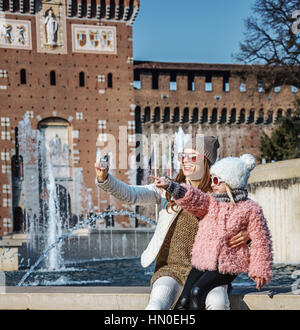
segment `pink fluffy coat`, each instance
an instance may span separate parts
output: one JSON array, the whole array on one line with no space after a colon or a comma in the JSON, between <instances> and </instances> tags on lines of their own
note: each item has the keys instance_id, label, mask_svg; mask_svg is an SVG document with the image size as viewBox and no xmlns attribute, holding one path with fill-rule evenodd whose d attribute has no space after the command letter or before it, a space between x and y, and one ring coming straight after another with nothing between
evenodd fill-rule
<instances>
[{"instance_id":1,"label":"pink fluffy coat","mask_svg":"<svg viewBox=\"0 0 300 330\"><path fill-rule=\"evenodd\" d=\"M234 205L228 202L220 202L215 199L211 193L205 193L198 189L186 184L182 184L187 190L185 197L175 200L177 204L187 211L200 218L198 231L196 235L192 251L192 265L196 268L202 270L214 270L218 269L220 273L228 273L235 274L247 272L251 278L256 277L263 277L269 282L272 278L272 267L273 261L271 236L261 206L249 198L238 202ZM228 240L242 230L248 230L251 240L250 248L245 245L235 248L229 248Z\"/></svg>"}]
</instances>

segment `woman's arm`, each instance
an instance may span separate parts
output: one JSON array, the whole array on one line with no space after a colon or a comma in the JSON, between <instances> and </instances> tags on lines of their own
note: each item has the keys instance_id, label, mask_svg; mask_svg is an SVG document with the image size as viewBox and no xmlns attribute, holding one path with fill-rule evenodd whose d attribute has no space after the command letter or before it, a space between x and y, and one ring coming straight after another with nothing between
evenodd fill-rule
<instances>
[{"instance_id":1,"label":"woman's arm","mask_svg":"<svg viewBox=\"0 0 300 330\"><path fill-rule=\"evenodd\" d=\"M106 164L102 164L100 160L95 163L96 179L96 185L98 186L106 192L112 195L121 201L131 204L143 205L144 204L160 204L161 200L161 195L159 189L156 188L154 184L152 184L141 186L133 185L129 185L117 179L108 173L109 168Z\"/></svg>"},{"instance_id":2,"label":"woman's arm","mask_svg":"<svg viewBox=\"0 0 300 330\"><path fill-rule=\"evenodd\" d=\"M271 236L265 217L264 218L262 207L256 206L251 210L250 221L249 219L248 229L249 235L251 239L250 251L250 255L249 276L254 279L255 278L264 278L268 283L272 278L272 268L273 262L272 247L272 243Z\"/></svg>"},{"instance_id":3,"label":"woman's arm","mask_svg":"<svg viewBox=\"0 0 300 330\"><path fill-rule=\"evenodd\" d=\"M112 195L121 201L126 202L129 204L135 204L139 205L148 204L156 204L154 203L160 204L161 196L154 184L144 185L140 186L136 185L129 185L117 179L109 173L106 179L104 182L99 182L96 177L96 182L97 186L104 190L107 193Z\"/></svg>"}]
</instances>

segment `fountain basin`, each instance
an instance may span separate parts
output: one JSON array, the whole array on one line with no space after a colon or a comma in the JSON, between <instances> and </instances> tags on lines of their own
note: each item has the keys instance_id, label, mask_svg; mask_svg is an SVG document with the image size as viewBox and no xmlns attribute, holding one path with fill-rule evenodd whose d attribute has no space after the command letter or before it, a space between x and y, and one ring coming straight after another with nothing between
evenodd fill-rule
<instances>
[{"instance_id":1,"label":"fountain basin","mask_svg":"<svg viewBox=\"0 0 300 330\"><path fill-rule=\"evenodd\" d=\"M18 253L19 249L22 245L22 242L19 240L8 239L10 240L1 240L0 243L0 271L14 271L18 270L19 263L18 260Z\"/></svg>"},{"instance_id":2,"label":"fountain basin","mask_svg":"<svg viewBox=\"0 0 300 330\"><path fill-rule=\"evenodd\" d=\"M7 287L6 292L0 295L0 309L11 310L24 310L28 309L33 310L144 310L149 299L150 287ZM290 292L279 293L270 298L267 291L259 292L252 292L244 294L234 293L230 295L231 310L243 310L247 309L256 310L295 310L300 309L300 294L294 294Z\"/></svg>"},{"instance_id":3,"label":"fountain basin","mask_svg":"<svg viewBox=\"0 0 300 330\"><path fill-rule=\"evenodd\" d=\"M97 229L87 228L81 228L77 230L67 239L63 243L61 248L62 256L64 262L76 262L76 260L83 260L105 258L136 257L141 255L152 237L154 230L153 228L146 228L140 227L138 228L130 228L126 229L110 228ZM36 261L43 251L44 242L42 237L36 236L36 250L30 250L27 245L27 239L15 234L0 241L0 271L14 271L28 267L28 263L32 264Z\"/></svg>"}]
</instances>

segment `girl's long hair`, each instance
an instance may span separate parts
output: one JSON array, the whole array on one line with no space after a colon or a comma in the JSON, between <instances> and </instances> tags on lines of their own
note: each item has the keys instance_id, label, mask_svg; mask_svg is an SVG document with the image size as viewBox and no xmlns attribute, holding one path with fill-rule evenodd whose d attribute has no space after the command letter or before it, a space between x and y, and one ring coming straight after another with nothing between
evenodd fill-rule
<instances>
[{"instance_id":1,"label":"girl's long hair","mask_svg":"<svg viewBox=\"0 0 300 330\"><path fill-rule=\"evenodd\" d=\"M227 183L225 183L225 186L227 194L229 197L232 204L235 204L235 202L232 195L231 189Z\"/></svg>"},{"instance_id":2,"label":"girl's long hair","mask_svg":"<svg viewBox=\"0 0 300 330\"><path fill-rule=\"evenodd\" d=\"M203 192L207 192L212 191L211 187L210 170L211 164L209 160L205 157L204 158L204 172L203 176L200 181L197 188L202 190ZM166 208L167 212L170 213L169 210L170 206L175 213L174 205L176 205L175 201L171 199L170 193L166 193L166 197L169 203L168 204ZM185 183L186 179L182 169L180 169L180 170L174 181L180 183Z\"/></svg>"}]
</instances>

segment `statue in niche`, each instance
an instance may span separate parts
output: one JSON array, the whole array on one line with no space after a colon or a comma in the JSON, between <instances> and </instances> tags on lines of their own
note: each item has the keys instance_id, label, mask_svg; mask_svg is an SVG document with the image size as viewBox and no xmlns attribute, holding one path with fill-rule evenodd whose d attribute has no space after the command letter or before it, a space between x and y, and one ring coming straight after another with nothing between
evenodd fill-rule
<instances>
[{"instance_id":1,"label":"statue in niche","mask_svg":"<svg viewBox=\"0 0 300 330\"><path fill-rule=\"evenodd\" d=\"M25 43L25 36L24 38L25 27L23 26L17 26L17 28L19 31L18 42L24 45Z\"/></svg>"},{"instance_id":2,"label":"statue in niche","mask_svg":"<svg viewBox=\"0 0 300 330\"><path fill-rule=\"evenodd\" d=\"M47 16L44 23L45 24L46 36L46 44L53 46L56 46L57 44L57 36L58 24L56 20L56 18L53 12L52 8L50 8Z\"/></svg>"},{"instance_id":3,"label":"statue in niche","mask_svg":"<svg viewBox=\"0 0 300 330\"><path fill-rule=\"evenodd\" d=\"M13 40L11 32L12 32L12 26L8 24L8 25L5 26L6 32L5 39L6 37L6 43L12 44Z\"/></svg>"}]
</instances>

